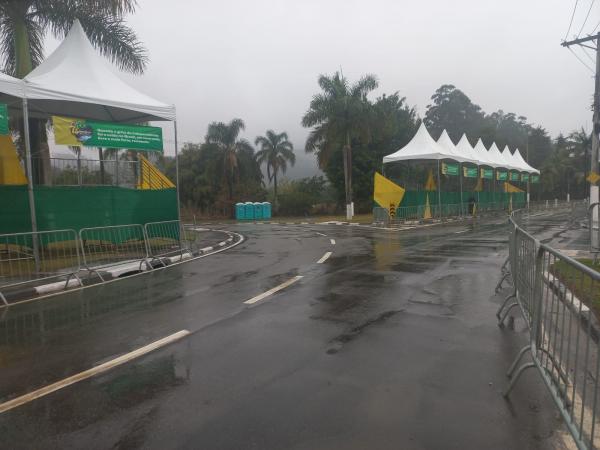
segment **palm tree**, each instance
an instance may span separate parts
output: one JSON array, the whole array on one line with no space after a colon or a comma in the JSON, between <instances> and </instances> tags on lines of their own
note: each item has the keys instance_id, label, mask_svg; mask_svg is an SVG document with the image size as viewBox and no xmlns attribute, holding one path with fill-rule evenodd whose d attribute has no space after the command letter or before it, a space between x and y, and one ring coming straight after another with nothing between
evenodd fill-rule
<instances>
[{"instance_id":1,"label":"palm tree","mask_svg":"<svg viewBox=\"0 0 600 450\"><path fill-rule=\"evenodd\" d=\"M260 145L260 149L256 154L256 159L259 165L266 163L268 179L273 182L274 192L274 208L276 212L278 208L277 191L277 176L279 171L285 175L288 161L293 166L295 163L295 155L293 151L293 145L288 139L287 133L283 132L278 134L271 130L266 130L266 136L258 136L255 141L255 145Z\"/></svg>"},{"instance_id":2,"label":"palm tree","mask_svg":"<svg viewBox=\"0 0 600 450\"><path fill-rule=\"evenodd\" d=\"M122 69L135 73L142 73L147 63L146 51L132 30L125 25L123 18L125 14L134 12L137 0L0 0L0 54L3 72L22 79L43 61L44 38L50 33L58 38L63 37L77 18L93 45ZM42 145L46 140L45 128L37 119L30 119L30 128L32 154L41 156L42 172L34 171L34 173L46 173L49 165L49 150L47 145Z\"/></svg>"},{"instance_id":3,"label":"palm tree","mask_svg":"<svg viewBox=\"0 0 600 450\"><path fill-rule=\"evenodd\" d=\"M222 154L223 168L229 195L229 200L233 200L233 194L234 180L238 178L238 152L243 152L245 151L253 153L254 150L249 142L245 139L238 139L239 133L245 129L245 125L242 119L237 118L232 120L227 124L223 122L213 122L209 125L205 139L207 144L212 144L217 146Z\"/></svg>"},{"instance_id":4,"label":"palm tree","mask_svg":"<svg viewBox=\"0 0 600 450\"><path fill-rule=\"evenodd\" d=\"M21 79L42 62L44 41L48 31L58 38L62 38L78 18L92 43L122 69L135 73L142 73L147 61L146 52L133 31L125 25L123 18L125 14L134 12L137 0L0 0L0 52L3 58L4 72Z\"/></svg>"},{"instance_id":5,"label":"palm tree","mask_svg":"<svg viewBox=\"0 0 600 450\"><path fill-rule=\"evenodd\" d=\"M302 119L302 126L307 127L313 127L306 142L305 150L310 153L316 152L320 168L325 167L333 151L342 147L343 159L347 216L350 217L350 205L352 201L352 140L361 140L367 143L370 139L371 105L367 98L369 93L378 87L378 81L374 75L365 75L357 82L350 86L346 78L337 71L332 77L321 75L317 81L323 93L315 95L311 101L309 109Z\"/></svg>"}]
</instances>

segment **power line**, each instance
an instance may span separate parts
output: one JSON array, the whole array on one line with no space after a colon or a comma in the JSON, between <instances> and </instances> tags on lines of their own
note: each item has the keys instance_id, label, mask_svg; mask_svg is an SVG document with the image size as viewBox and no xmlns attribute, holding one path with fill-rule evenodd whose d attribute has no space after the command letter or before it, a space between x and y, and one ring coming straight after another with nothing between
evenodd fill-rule
<instances>
[{"instance_id":1,"label":"power line","mask_svg":"<svg viewBox=\"0 0 600 450\"><path fill-rule=\"evenodd\" d=\"M581 27L577 37L579 37L581 34L586 24L593 6L595 2L595 0L592 0L586 16L584 21Z\"/></svg>"},{"instance_id":2,"label":"power line","mask_svg":"<svg viewBox=\"0 0 600 450\"><path fill-rule=\"evenodd\" d=\"M600 21L599 21L590 34L594 34L596 30L597 30L600 25Z\"/></svg>"},{"instance_id":3,"label":"power line","mask_svg":"<svg viewBox=\"0 0 600 450\"><path fill-rule=\"evenodd\" d=\"M592 64L595 64L595 60L593 58L589 53L588 51L585 47L581 46L581 48Z\"/></svg>"},{"instance_id":4,"label":"power line","mask_svg":"<svg viewBox=\"0 0 600 450\"><path fill-rule=\"evenodd\" d=\"M564 40L566 40L571 29L575 13L577 8L578 2L580 0L576 0L575 3L571 17L568 29L565 35Z\"/></svg>"},{"instance_id":5,"label":"power line","mask_svg":"<svg viewBox=\"0 0 600 450\"><path fill-rule=\"evenodd\" d=\"M570 47L567 47L570 52L593 74L595 74L595 71L582 60Z\"/></svg>"}]
</instances>

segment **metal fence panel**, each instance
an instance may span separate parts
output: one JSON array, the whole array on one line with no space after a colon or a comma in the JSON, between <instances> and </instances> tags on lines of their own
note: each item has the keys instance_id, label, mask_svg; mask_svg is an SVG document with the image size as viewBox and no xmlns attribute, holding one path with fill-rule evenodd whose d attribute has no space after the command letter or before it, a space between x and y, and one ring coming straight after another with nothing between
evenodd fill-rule
<instances>
[{"instance_id":1,"label":"metal fence panel","mask_svg":"<svg viewBox=\"0 0 600 450\"><path fill-rule=\"evenodd\" d=\"M598 317L600 310L600 273L578 261L564 255L539 241L522 229L523 212L518 211L511 218L511 236L509 250L510 271L514 282L514 296L530 329L530 344L521 351L507 372L512 379L505 393L509 394L522 373L529 368L537 368L579 449L592 449L599 448L597 409L599 400L600 332ZM518 366L521 359L529 351L533 361ZM500 318L502 323L508 311ZM559 203L555 207L563 207Z\"/></svg>"},{"instance_id":2,"label":"metal fence panel","mask_svg":"<svg viewBox=\"0 0 600 450\"><path fill-rule=\"evenodd\" d=\"M79 233L83 259L83 263L86 269L90 270L128 262L140 262L140 268L143 263L148 264L147 262L149 255L146 237L143 226L138 224L88 228L82 228Z\"/></svg>"},{"instance_id":3,"label":"metal fence panel","mask_svg":"<svg viewBox=\"0 0 600 450\"><path fill-rule=\"evenodd\" d=\"M35 281L61 277L66 277L66 283L80 271L80 258L77 234L73 229L5 234L0 235L0 290Z\"/></svg>"},{"instance_id":4,"label":"metal fence panel","mask_svg":"<svg viewBox=\"0 0 600 450\"><path fill-rule=\"evenodd\" d=\"M184 234L182 231L179 220L172 221L152 222L144 225L146 235L148 242L148 249L151 257L171 256L179 254L180 256L184 251L183 241Z\"/></svg>"}]
</instances>

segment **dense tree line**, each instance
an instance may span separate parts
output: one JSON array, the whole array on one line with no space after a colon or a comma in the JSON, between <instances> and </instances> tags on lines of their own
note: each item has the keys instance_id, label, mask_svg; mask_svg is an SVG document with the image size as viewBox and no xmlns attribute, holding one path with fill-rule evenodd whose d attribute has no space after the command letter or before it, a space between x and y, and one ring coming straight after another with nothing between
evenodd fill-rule
<instances>
[{"instance_id":1,"label":"dense tree line","mask_svg":"<svg viewBox=\"0 0 600 450\"><path fill-rule=\"evenodd\" d=\"M409 143L422 120L436 140L445 128L455 144L465 132L473 145L480 137L488 148L494 141L502 149L506 144L513 152L517 147L528 162L542 171L541 183L533 188L534 198L564 198L568 191L573 199L586 196L586 178L589 168L590 134L582 129L554 139L542 126L528 122L527 118L511 112L497 111L488 114L457 87L445 84L435 91L422 119L418 116L415 109L397 92L370 99L370 94L377 86L377 78L368 74L352 85L339 72L331 76L321 76L318 81L320 92L314 96L301 123L310 130L304 150L315 155L318 166L324 171L326 178L316 177L293 181L282 179L288 167L294 164L296 157L287 133L270 130L255 139L256 150L250 142L240 137L245 125L239 118L227 123L210 123L203 143L186 143L180 155L181 198L185 205L209 215L232 215L232 205L238 201L272 201L276 212L289 215L323 212L341 212L349 196L355 203L355 211L368 212L372 206L374 173L381 170L383 157ZM162 163L169 176L174 177L174 163L167 158ZM267 178L263 176L261 165L266 167Z\"/></svg>"}]
</instances>

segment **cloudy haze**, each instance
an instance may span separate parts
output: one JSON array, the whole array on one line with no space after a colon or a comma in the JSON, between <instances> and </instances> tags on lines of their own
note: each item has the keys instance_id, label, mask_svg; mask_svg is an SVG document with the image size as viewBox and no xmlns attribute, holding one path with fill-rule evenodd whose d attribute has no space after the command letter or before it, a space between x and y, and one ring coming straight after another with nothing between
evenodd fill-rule
<instances>
[{"instance_id":1,"label":"cloudy haze","mask_svg":"<svg viewBox=\"0 0 600 450\"><path fill-rule=\"evenodd\" d=\"M282 0L197 2L189 0L139 0L139 10L127 20L148 49L150 63L144 76L135 81L139 89L177 107L180 142L202 140L209 122L241 117L247 124L245 136L251 140L269 128L288 132L300 155L307 132L299 123L311 97L318 89L316 82L319 73L331 74L340 68L351 81L366 73L377 74L381 85L375 95L399 91L422 116L433 92L443 83L455 84L488 113L500 109L526 116L529 121L545 126L553 135L591 124L592 73L566 49L559 46L568 28L573 1L480 1L394 1ZM580 0L570 35L578 33L592 0ZM595 4L583 32L592 32L600 18L600 7ZM171 129L164 132L168 146L167 153L173 153ZM593 67L590 58L576 49L583 61Z\"/></svg>"}]
</instances>

